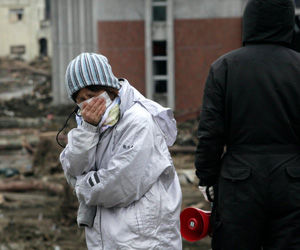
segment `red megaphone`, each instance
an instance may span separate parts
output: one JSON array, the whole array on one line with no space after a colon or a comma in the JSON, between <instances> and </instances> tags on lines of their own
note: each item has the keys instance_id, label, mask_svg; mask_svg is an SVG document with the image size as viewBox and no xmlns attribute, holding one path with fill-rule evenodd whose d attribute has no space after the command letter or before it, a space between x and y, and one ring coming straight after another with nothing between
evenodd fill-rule
<instances>
[{"instance_id":1,"label":"red megaphone","mask_svg":"<svg viewBox=\"0 0 300 250\"><path fill-rule=\"evenodd\" d=\"M210 211L206 211L199 209L190 207L183 210L180 215L180 229L182 237L188 241L193 242L198 241L205 237L208 233L210 228L210 217L211 213Z\"/></svg>"}]
</instances>

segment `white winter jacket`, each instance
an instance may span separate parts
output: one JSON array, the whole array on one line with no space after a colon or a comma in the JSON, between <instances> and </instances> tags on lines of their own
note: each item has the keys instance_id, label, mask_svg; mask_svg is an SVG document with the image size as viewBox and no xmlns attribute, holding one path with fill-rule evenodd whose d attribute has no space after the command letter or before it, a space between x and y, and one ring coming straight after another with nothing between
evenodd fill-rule
<instances>
[{"instance_id":1,"label":"white winter jacket","mask_svg":"<svg viewBox=\"0 0 300 250\"><path fill-rule=\"evenodd\" d=\"M181 250L182 246L179 225L179 220L182 196L179 182L167 145L172 145L176 138L177 130L172 111L144 97L125 80L121 80L120 103L121 116L119 121L113 128L109 129L102 134L98 134L98 128L83 122L82 126L71 130L68 135L68 145L62 153L60 158L65 173L77 177L76 192L79 200L84 200L88 206L97 206L97 211L92 228L85 228L88 249L102 249L107 250L126 249L144 249Z\"/></svg>"}]
</instances>

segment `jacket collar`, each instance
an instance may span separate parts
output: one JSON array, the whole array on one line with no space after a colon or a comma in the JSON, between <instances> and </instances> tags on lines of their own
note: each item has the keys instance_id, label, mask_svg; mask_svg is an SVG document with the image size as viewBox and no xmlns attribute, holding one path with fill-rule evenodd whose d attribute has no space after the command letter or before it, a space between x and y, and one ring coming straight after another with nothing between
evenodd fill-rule
<instances>
[{"instance_id":1,"label":"jacket collar","mask_svg":"<svg viewBox=\"0 0 300 250\"><path fill-rule=\"evenodd\" d=\"M119 90L120 104L120 117L122 117L125 112L129 109L137 102L143 98L144 98L136 89L132 87L126 79L119 79L119 82L121 86L121 89Z\"/></svg>"}]
</instances>

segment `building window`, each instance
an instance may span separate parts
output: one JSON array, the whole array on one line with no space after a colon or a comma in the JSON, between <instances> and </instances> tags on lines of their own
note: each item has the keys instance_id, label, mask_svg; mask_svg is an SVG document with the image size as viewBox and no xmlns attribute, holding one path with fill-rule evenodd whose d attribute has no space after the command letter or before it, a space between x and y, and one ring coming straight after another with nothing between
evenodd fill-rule
<instances>
[{"instance_id":1,"label":"building window","mask_svg":"<svg viewBox=\"0 0 300 250\"><path fill-rule=\"evenodd\" d=\"M158 59L154 59L153 64L153 71L154 75L167 75L167 63L166 59L161 59L163 60Z\"/></svg>"},{"instance_id":2,"label":"building window","mask_svg":"<svg viewBox=\"0 0 300 250\"><path fill-rule=\"evenodd\" d=\"M51 9L50 0L45 0L45 20L50 20L51 13Z\"/></svg>"},{"instance_id":3,"label":"building window","mask_svg":"<svg viewBox=\"0 0 300 250\"><path fill-rule=\"evenodd\" d=\"M153 67L153 90L154 94L153 96L154 100L158 102L164 106L167 106L167 94L168 88L167 90L168 80L168 66L167 61L168 63L167 52L167 41L153 41L152 44L152 54L153 64L152 69Z\"/></svg>"},{"instance_id":4,"label":"building window","mask_svg":"<svg viewBox=\"0 0 300 250\"><path fill-rule=\"evenodd\" d=\"M163 76L157 76L155 77L154 78L154 88L153 99L157 102L161 104L163 106L168 106L168 91L167 86L168 84L167 77Z\"/></svg>"},{"instance_id":5,"label":"building window","mask_svg":"<svg viewBox=\"0 0 300 250\"><path fill-rule=\"evenodd\" d=\"M153 47L152 45L153 52L153 56L166 56L167 54L167 42L165 41L153 41Z\"/></svg>"},{"instance_id":6,"label":"building window","mask_svg":"<svg viewBox=\"0 0 300 250\"><path fill-rule=\"evenodd\" d=\"M155 21L163 22L166 21L167 17L167 2L162 0L153 0L152 5L152 20Z\"/></svg>"},{"instance_id":7,"label":"building window","mask_svg":"<svg viewBox=\"0 0 300 250\"><path fill-rule=\"evenodd\" d=\"M166 21L166 6L154 6L153 9L153 21Z\"/></svg>"},{"instance_id":8,"label":"building window","mask_svg":"<svg viewBox=\"0 0 300 250\"><path fill-rule=\"evenodd\" d=\"M26 50L24 45L19 45L15 46L11 46L10 48L10 51L11 55L21 56L21 55L25 54Z\"/></svg>"},{"instance_id":9,"label":"building window","mask_svg":"<svg viewBox=\"0 0 300 250\"><path fill-rule=\"evenodd\" d=\"M152 39L152 65L153 87L153 99L158 102L164 106L168 106L168 88L167 90L168 82L168 67L167 44L167 40L158 40ZM152 0L152 22L161 22L166 23L167 17L167 0Z\"/></svg>"},{"instance_id":10,"label":"building window","mask_svg":"<svg viewBox=\"0 0 300 250\"><path fill-rule=\"evenodd\" d=\"M175 109L174 77L174 72L173 37L173 0L145 0L145 12L146 30L145 34L146 42L146 96L151 99L159 103L163 106L167 106Z\"/></svg>"},{"instance_id":11,"label":"building window","mask_svg":"<svg viewBox=\"0 0 300 250\"><path fill-rule=\"evenodd\" d=\"M168 73L168 69L166 51L166 41L153 41L153 56L152 54L153 62L153 72L154 94L154 99L164 105L167 105L167 91Z\"/></svg>"},{"instance_id":12,"label":"building window","mask_svg":"<svg viewBox=\"0 0 300 250\"><path fill-rule=\"evenodd\" d=\"M11 22L17 22L22 20L23 18L24 13L24 9L20 9L22 8L18 9L10 9L10 12L9 17Z\"/></svg>"},{"instance_id":13,"label":"building window","mask_svg":"<svg viewBox=\"0 0 300 250\"><path fill-rule=\"evenodd\" d=\"M295 0L296 8L300 8L300 0Z\"/></svg>"},{"instance_id":14,"label":"building window","mask_svg":"<svg viewBox=\"0 0 300 250\"><path fill-rule=\"evenodd\" d=\"M40 56L43 57L48 55L47 46L47 40L45 38L41 38L39 41L40 51Z\"/></svg>"},{"instance_id":15,"label":"building window","mask_svg":"<svg viewBox=\"0 0 300 250\"><path fill-rule=\"evenodd\" d=\"M159 93L157 94L163 93L167 93L167 80L156 80L155 83L155 93Z\"/></svg>"}]
</instances>

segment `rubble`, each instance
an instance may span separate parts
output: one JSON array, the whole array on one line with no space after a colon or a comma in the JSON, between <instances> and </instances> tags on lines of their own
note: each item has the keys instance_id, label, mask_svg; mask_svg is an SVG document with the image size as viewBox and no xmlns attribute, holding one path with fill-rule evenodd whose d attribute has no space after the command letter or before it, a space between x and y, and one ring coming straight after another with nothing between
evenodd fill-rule
<instances>
[{"instance_id":1,"label":"rubble","mask_svg":"<svg viewBox=\"0 0 300 250\"><path fill-rule=\"evenodd\" d=\"M4 175L7 178L12 177L16 175L19 175L20 173L18 169L14 168L3 168L1 169L0 170L0 175Z\"/></svg>"},{"instance_id":2,"label":"rubble","mask_svg":"<svg viewBox=\"0 0 300 250\"><path fill-rule=\"evenodd\" d=\"M196 150L196 147L192 146L180 146L176 145L169 148L169 149L171 153L181 153L194 154Z\"/></svg>"},{"instance_id":3,"label":"rubble","mask_svg":"<svg viewBox=\"0 0 300 250\"><path fill-rule=\"evenodd\" d=\"M40 181L33 179L25 179L27 180L9 181L2 181L0 184L0 192L17 192L38 191L46 191L52 194L59 194L63 193L64 189L65 188L61 185L57 183L52 183L44 181ZM9 177L12 175L8 176Z\"/></svg>"},{"instance_id":4,"label":"rubble","mask_svg":"<svg viewBox=\"0 0 300 250\"><path fill-rule=\"evenodd\" d=\"M176 143L176 145L184 146L188 146L188 147L192 146L196 146L198 141L197 136L198 123L199 123L198 119L194 120L190 120L183 122L177 124L178 128L178 133Z\"/></svg>"},{"instance_id":5,"label":"rubble","mask_svg":"<svg viewBox=\"0 0 300 250\"><path fill-rule=\"evenodd\" d=\"M74 190L66 183L59 159L59 155L62 149L57 145L55 138L57 132L65 122L65 120L74 107L72 105L52 107L51 82L51 69L50 60L46 58L29 62L0 58L0 194L0 249L86 249L84 231L77 227L76 218L78 203ZM205 209L209 209L209 204L205 202L197 187L197 179L194 174L194 154L197 141L196 137L198 121L193 120L178 124L178 137L175 145L170 150L182 186L183 198L182 208L189 206L195 206ZM191 244L184 241L184 249L209 249L209 237L200 242ZM75 124L75 119L71 119L68 126L60 136L60 140L66 142L66 134Z\"/></svg>"},{"instance_id":6,"label":"rubble","mask_svg":"<svg viewBox=\"0 0 300 250\"><path fill-rule=\"evenodd\" d=\"M0 63L0 182L0 249L85 249L84 231L78 229L76 224L77 198L67 185L59 163L58 157L61 150L56 144L55 139L56 131L61 127L72 108L67 106L57 107L52 107L51 84L51 68L49 59L38 59L31 63L1 58ZM70 125L74 126L74 122Z\"/></svg>"},{"instance_id":7,"label":"rubble","mask_svg":"<svg viewBox=\"0 0 300 250\"><path fill-rule=\"evenodd\" d=\"M0 117L11 118L45 118L50 114L57 116L66 116L71 112L73 107L72 105L66 106L54 107L52 104L51 77L51 62L49 58L43 57L44 58L39 58L29 63L21 61L16 59L0 58Z\"/></svg>"},{"instance_id":8,"label":"rubble","mask_svg":"<svg viewBox=\"0 0 300 250\"><path fill-rule=\"evenodd\" d=\"M193 169L178 169L177 172L181 185L182 186L192 185L196 186L198 185L198 181L195 175L195 170Z\"/></svg>"}]
</instances>

